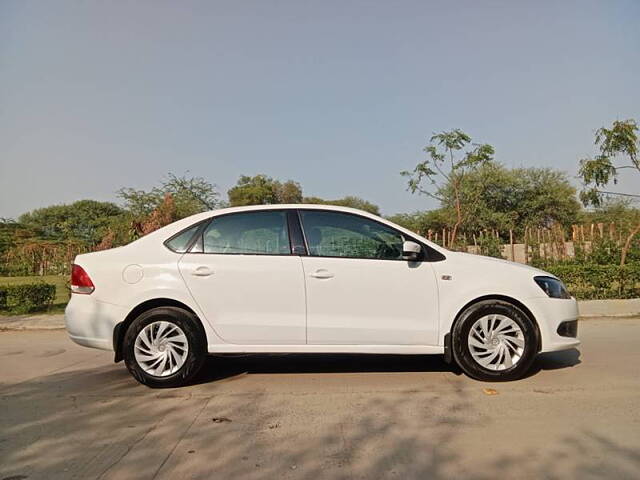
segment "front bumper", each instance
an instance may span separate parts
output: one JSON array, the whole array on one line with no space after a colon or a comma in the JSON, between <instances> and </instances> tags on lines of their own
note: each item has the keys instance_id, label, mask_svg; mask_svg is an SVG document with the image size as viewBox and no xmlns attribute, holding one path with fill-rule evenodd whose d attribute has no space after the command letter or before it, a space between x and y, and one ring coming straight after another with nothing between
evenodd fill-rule
<instances>
[{"instance_id":1,"label":"front bumper","mask_svg":"<svg viewBox=\"0 0 640 480\"><path fill-rule=\"evenodd\" d=\"M576 338L571 336L566 336L566 322L575 322L576 328L579 314L577 302L574 298L570 299L563 299L544 297L537 297L527 300L526 304L537 321L540 329L541 339L541 352L549 352L569 349L574 348L580 345L580 341Z\"/></svg>"},{"instance_id":2,"label":"front bumper","mask_svg":"<svg viewBox=\"0 0 640 480\"><path fill-rule=\"evenodd\" d=\"M115 325L123 320L127 314L126 310L122 307L93 299L90 295L83 295L73 294L65 310L65 324L70 338L76 343L88 347L113 351L113 332Z\"/></svg>"}]
</instances>

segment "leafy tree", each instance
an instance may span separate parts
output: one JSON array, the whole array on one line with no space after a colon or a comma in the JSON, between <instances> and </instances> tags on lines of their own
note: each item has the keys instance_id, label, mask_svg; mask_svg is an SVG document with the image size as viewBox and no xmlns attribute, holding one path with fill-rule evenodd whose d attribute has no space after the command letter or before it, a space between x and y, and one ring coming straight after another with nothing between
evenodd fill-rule
<instances>
[{"instance_id":1,"label":"leafy tree","mask_svg":"<svg viewBox=\"0 0 640 480\"><path fill-rule=\"evenodd\" d=\"M100 202L92 200L81 200L70 204L61 204L34 210L19 217L19 221L22 226L33 231L37 237L50 240L61 240L72 239L79 240L88 244L98 243L113 220L122 216L124 212L121 208L111 202Z\"/></svg>"},{"instance_id":2,"label":"leafy tree","mask_svg":"<svg viewBox=\"0 0 640 480\"><path fill-rule=\"evenodd\" d=\"M432 230L435 232L440 232L451 224L451 217L448 212L443 209L435 209L428 211L419 211L411 213L402 213L387 217L387 219L397 224L424 236L428 235L428 230Z\"/></svg>"},{"instance_id":3,"label":"leafy tree","mask_svg":"<svg viewBox=\"0 0 640 480\"><path fill-rule=\"evenodd\" d=\"M335 205L359 209L376 215L380 215L379 208L377 205L358 197L354 196L348 196L335 200L327 200L317 197L306 197L303 199L303 203L314 204Z\"/></svg>"},{"instance_id":4,"label":"leafy tree","mask_svg":"<svg viewBox=\"0 0 640 480\"><path fill-rule=\"evenodd\" d=\"M126 244L142 236L152 232L173 222L179 219L177 215L177 208L172 194L167 193L160 204L152 211L148 215L142 216L134 216L129 212L117 221L112 223L98 245L96 245L96 250L102 250L115 247Z\"/></svg>"},{"instance_id":5,"label":"leafy tree","mask_svg":"<svg viewBox=\"0 0 640 480\"><path fill-rule=\"evenodd\" d=\"M634 207L632 201L626 198L612 198L603 198L601 204L589 210L582 210L579 217L578 223L603 223L605 224L614 223L620 226L628 228L633 226L640 221L640 208Z\"/></svg>"},{"instance_id":6,"label":"leafy tree","mask_svg":"<svg viewBox=\"0 0 640 480\"><path fill-rule=\"evenodd\" d=\"M267 204L300 203L302 200L302 191L299 183L290 180L283 183L263 174L259 174L252 177L250 176L242 175L235 186L228 190L228 197L230 206L260 205Z\"/></svg>"},{"instance_id":7,"label":"leafy tree","mask_svg":"<svg viewBox=\"0 0 640 480\"><path fill-rule=\"evenodd\" d=\"M614 121L610 129L603 127L597 130L595 136L595 144L599 151L595 158L588 158L580 160L579 176L583 180L585 187L579 196L585 205L600 205L605 197L609 195L640 198L640 195L607 191L601 189L608 185L617 183L617 179L620 170L630 169L640 174L640 160L638 156L638 126L635 120L631 119L623 121Z\"/></svg>"},{"instance_id":8,"label":"leafy tree","mask_svg":"<svg viewBox=\"0 0 640 480\"><path fill-rule=\"evenodd\" d=\"M620 121L614 121L611 128L602 127L595 132L595 144L599 151L595 158L588 158L580 160L580 167L579 174L585 187L580 196L585 205L601 205L604 197L612 195L634 198L640 198L640 195L628 193L618 193L602 189L611 184L616 184L620 170L627 169L640 174L640 160L638 156L638 125L634 119ZM621 253L620 266L625 264L627 253L632 243L634 237L640 230L640 222L631 229Z\"/></svg>"},{"instance_id":9,"label":"leafy tree","mask_svg":"<svg viewBox=\"0 0 640 480\"><path fill-rule=\"evenodd\" d=\"M148 191L129 188L123 188L118 191L118 195L124 202L124 206L134 217L139 218L148 216L164 202L167 194L171 195L176 208L176 219L184 218L194 214L218 208L222 205L219 193L215 185L201 177L176 176L170 172L159 186L155 187Z\"/></svg>"},{"instance_id":10,"label":"leafy tree","mask_svg":"<svg viewBox=\"0 0 640 480\"><path fill-rule=\"evenodd\" d=\"M277 203L290 204L302 203L302 190L300 184L291 180L281 183L279 181L276 190Z\"/></svg>"},{"instance_id":11,"label":"leafy tree","mask_svg":"<svg viewBox=\"0 0 640 480\"><path fill-rule=\"evenodd\" d=\"M494 150L490 144L473 144L470 136L458 129L450 130L431 136L429 145L423 149L428 155L427 159L417 164L413 171L402 171L402 175L408 177L408 189L413 193L422 193L443 203L445 199L442 194L442 190L445 185L449 185L453 193L453 206L455 217L449 240L449 246L454 246L459 228L468 219L470 203L466 202L461 193L466 184L468 174L481 166L493 160ZM472 148L467 151L463 150L468 147Z\"/></svg>"},{"instance_id":12,"label":"leafy tree","mask_svg":"<svg viewBox=\"0 0 640 480\"><path fill-rule=\"evenodd\" d=\"M8 266L6 263L6 254L19 242L21 238L33 236L33 232L12 219L6 218L0 218L0 274L4 274L8 273Z\"/></svg>"},{"instance_id":13,"label":"leafy tree","mask_svg":"<svg viewBox=\"0 0 640 480\"><path fill-rule=\"evenodd\" d=\"M14 236L16 231L22 227L20 224L9 218L0 218L0 257L14 244Z\"/></svg>"},{"instance_id":14,"label":"leafy tree","mask_svg":"<svg viewBox=\"0 0 640 480\"><path fill-rule=\"evenodd\" d=\"M555 222L567 227L576 222L580 209L580 205L576 198L576 190L570 183L564 172L547 168L527 168L509 169L495 162L488 162L467 173L465 181L456 191L452 183L448 183L438 192L442 198L442 206L445 211L452 212L457 198L467 206L467 219L462 229L470 233L485 229L506 230L511 229L521 234L526 226L551 227Z\"/></svg>"}]
</instances>

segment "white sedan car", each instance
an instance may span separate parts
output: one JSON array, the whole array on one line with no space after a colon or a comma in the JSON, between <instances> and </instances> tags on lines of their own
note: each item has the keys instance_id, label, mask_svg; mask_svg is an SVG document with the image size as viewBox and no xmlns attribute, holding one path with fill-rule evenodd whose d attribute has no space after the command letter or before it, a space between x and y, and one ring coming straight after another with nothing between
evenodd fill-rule
<instances>
[{"instance_id":1,"label":"white sedan car","mask_svg":"<svg viewBox=\"0 0 640 480\"><path fill-rule=\"evenodd\" d=\"M560 280L547 273L521 264L447 250L410 231L374 215L354 209L322 205L272 205L222 209L185 218L120 248L77 256L71 280L72 297L65 311L66 326L72 341L85 346L115 351L115 362L122 360L136 380L151 387L176 386L188 383L201 368L208 353L287 352L310 353L442 354L473 378L489 381L517 379L526 373L538 353L576 348L578 308Z\"/></svg>"}]
</instances>

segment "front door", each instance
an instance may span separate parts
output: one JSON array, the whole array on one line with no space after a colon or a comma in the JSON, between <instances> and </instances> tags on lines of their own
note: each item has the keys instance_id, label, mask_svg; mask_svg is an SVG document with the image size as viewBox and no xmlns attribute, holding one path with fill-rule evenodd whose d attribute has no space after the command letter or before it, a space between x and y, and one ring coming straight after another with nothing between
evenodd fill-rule
<instances>
[{"instance_id":1,"label":"front door","mask_svg":"<svg viewBox=\"0 0 640 480\"><path fill-rule=\"evenodd\" d=\"M335 211L301 210L300 215L309 252L308 256L302 257L307 293L307 340L309 344L346 345L438 345L438 298L436 280L431 264L427 262L409 262L402 259L403 234L386 225L362 216Z\"/></svg>"},{"instance_id":2,"label":"front door","mask_svg":"<svg viewBox=\"0 0 640 480\"><path fill-rule=\"evenodd\" d=\"M302 266L300 257L291 255L286 210L264 210L230 214L214 217L190 253L186 253L179 262L179 269L193 297L216 332L225 341L233 344L248 345L306 344L305 319L305 296Z\"/></svg>"}]
</instances>

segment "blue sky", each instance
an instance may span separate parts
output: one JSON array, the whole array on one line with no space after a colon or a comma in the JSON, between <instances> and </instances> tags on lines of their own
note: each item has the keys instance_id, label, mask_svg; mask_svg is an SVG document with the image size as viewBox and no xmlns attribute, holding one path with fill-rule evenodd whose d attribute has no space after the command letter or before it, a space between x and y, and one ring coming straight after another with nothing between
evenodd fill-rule
<instances>
[{"instance_id":1,"label":"blue sky","mask_svg":"<svg viewBox=\"0 0 640 480\"><path fill-rule=\"evenodd\" d=\"M202 175L225 192L241 174L262 174L301 182L305 194L333 198L354 194L379 204L384 214L434 207L429 199L407 193L400 170L412 168L423 156L421 150L433 132L457 127L496 148L496 159L509 166L552 166L575 175L578 159L593 153L593 131L615 119L640 118L640 1L515 2L339 1L208 1L30 2L3 0L0 4L0 217L13 217L33 208L85 198L113 200L119 187L150 188L168 172ZM619 189L639 193L640 181L628 172Z\"/></svg>"}]
</instances>

